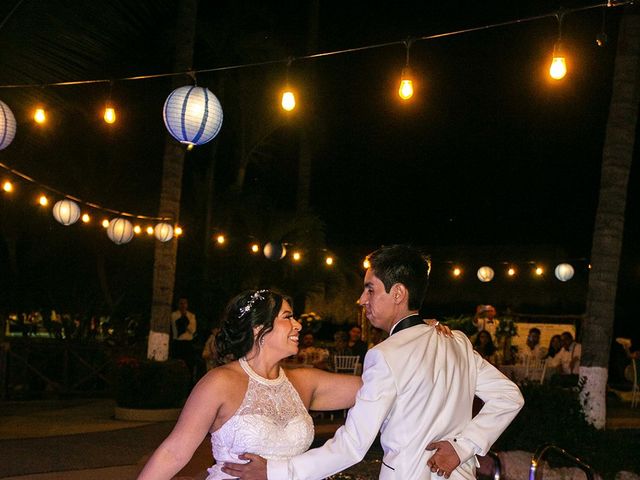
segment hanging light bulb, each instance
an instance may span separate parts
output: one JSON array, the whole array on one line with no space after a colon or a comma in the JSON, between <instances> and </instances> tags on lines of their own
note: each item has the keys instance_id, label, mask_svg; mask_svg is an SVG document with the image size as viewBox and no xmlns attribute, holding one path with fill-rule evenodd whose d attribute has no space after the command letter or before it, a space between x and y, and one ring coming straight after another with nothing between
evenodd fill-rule
<instances>
[{"instance_id":1,"label":"hanging light bulb","mask_svg":"<svg viewBox=\"0 0 640 480\"><path fill-rule=\"evenodd\" d=\"M371 265L370 266L370 262L368 258L365 258L362 264L364 269L369 269Z\"/></svg>"},{"instance_id":2,"label":"hanging light bulb","mask_svg":"<svg viewBox=\"0 0 640 480\"><path fill-rule=\"evenodd\" d=\"M116 119L116 114L115 109L111 106L107 106L104 111L103 119L107 124L111 124L115 123Z\"/></svg>"},{"instance_id":3,"label":"hanging light bulb","mask_svg":"<svg viewBox=\"0 0 640 480\"><path fill-rule=\"evenodd\" d=\"M136 225L133 227L133 231L136 235L141 233L142 229L140 226L141 225Z\"/></svg>"},{"instance_id":4,"label":"hanging light bulb","mask_svg":"<svg viewBox=\"0 0 640 480\"><path fill-rule=\"evenodd\" d=\"M565 77L566 73L567 73L566 60L561 44L562 38L562 22L564 14L562 10L555 14L558 22L558 37L554 46L552 63L549 69L549 74L552 79L556 80L560 80Z\"/></svg>"},{"instance_id":5,"label":"hanging light bulb","mask_svg":"<svg viewBox=\"0 0 640 480\"><path fill-rule=\"evenodd\" d=\"M45 123L46 119L46 114L44 108L40 107L39 107L35 110L33 118L35 122L39 124L41 124Z\"/></svg>"},{"instance_id":6,"label":"hanging light bulb","mask_svg":"<svg viewBox=\"0 0 640 480\"><path fill-rule=\"evenodd\" d=\"M43 207L48 205L48 200L46 196L45 195L41 195L38 200L38 203Z\"/></svg>"},{"instance_id":7,"label":"hanging light bulb","mask_svg":"<svg viewBox=\"0 0 640 480\"><path fill-rule=\"evenodd\" d=\"M288 89L283 92L282 97L281 103L282 107L285 111L291 111L295 108L296 104L295 96L293 92Z\"/></svg>"},{"instance_id":8,"label":"hanging light bulb","mask_svg":"<svg viewBox=\"0 0 640 480\"><path fill-rule=\"evenodd\" d=\"M329 256L328 255L325 259L325 262L327 266L332 266L334 264L334 260L333 257Z\"/></svg>"},{"instance_id":9,"label":"hanging light bulb","mask_svg":"<svg viewBox=\"0 0 640 480\"><path fill-rule=\"evenodd\" d=\"M412 70L409 66L409 57L412 40L409 39L405 41L406 55L406 62L404 67L401 73L401 79L398 91L398 94L402 100L408 100L413 97L414 91Z\"/></svg>"},{"instance_id":10,"label":"hanging light bulb","mask_svg":"<svg viewBox=\"0 0 640 480\"><path fill-rule=\"evenodd\" d=\"M556 43L554 47L553 57L551 65L549 69L549 74L553 80L560 80L565 77L567 72L566 61L565 55L562 51L560 43Z\"/></svg>"},{"instance_id":11,"label":"hanging light bulb","mask_svg":"<svg viewBox=\"0 0 640 480\"><path fill-rule=\"evenodd\" d=\"M183 230L182 227L176 225L174 229L174 234L177 238L177 236L181 236L183 234Z\"/></svg>"},{"instance_id":12,"label":"hanging light bulb","mask_svg":"<svg viewBox=\"0 0 640 480\"><path fill-rule=\"evenodd\" d=\"M83 223L89 223L91 218L89 214L85 213L84 213L81 218L81 219Z\"/></svg>"},{"instance_id":13,"label":"hanging light bulb","mask_svg":"<svg viewBox=\"0 0 640 480\"><path fill-rule=\"evenodd\" d=\"M251 248L251 252L254 253L254 254L259 252L260 248L258 244L257 243L253 243L255 244L252 244L250 248Z\"/></svg>"},{"instance_id":14,"label":"hanging light bulb","mask_svg":"<svg viewBox=\"0 0 640 480\"><path fill-rule=\"evenodd\" d=\"M9 193L13 191L13 184L9 181L5 181L2 187L5 192Z\"/></svg>"},{"instance_id":15,"label":"hanging light bulb","mask_svg":"<svg viewBox=\"0 0 640 480\"><path fill-rule=\"evenodd\" d=\"M301 253L297 251L294 251L292 255L293 260L296 261L296 262L301 260Z\"/></svg>"}]
</instances>

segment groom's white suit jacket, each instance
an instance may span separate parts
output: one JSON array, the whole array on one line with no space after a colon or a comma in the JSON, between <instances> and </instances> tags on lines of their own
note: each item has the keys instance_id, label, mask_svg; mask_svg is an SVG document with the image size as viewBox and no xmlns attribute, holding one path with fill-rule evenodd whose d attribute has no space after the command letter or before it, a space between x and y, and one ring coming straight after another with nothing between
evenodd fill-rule
<instances>
[{"instance_id":1,"label":"groom's white suit jacket","mask_svg":"<svg viewBox=\"0 0 640 480\"><path fill-rule=\"evenodd\" d=\"M462 479L475 480L475 454L486 455L491 446L523 406L523 398L517 386L475 352L466 336L456 330L452 339L437 334L434 327L419 324L396 333L367 352L364 363L363 384L347 417L345 425L338 430L333 438L320 447L286 461L267 461L268 480L319 480L336 473L360 461L367 452L380 431L384 455L379 479L433 479L443 480L427 468L427 461L433 453L424 449L430 442L446 439L451 441L461 460L461 464L451 475L451 480ZM471 419L474 394L486 402L479 414Z\"/></svg>"}]
</instances>

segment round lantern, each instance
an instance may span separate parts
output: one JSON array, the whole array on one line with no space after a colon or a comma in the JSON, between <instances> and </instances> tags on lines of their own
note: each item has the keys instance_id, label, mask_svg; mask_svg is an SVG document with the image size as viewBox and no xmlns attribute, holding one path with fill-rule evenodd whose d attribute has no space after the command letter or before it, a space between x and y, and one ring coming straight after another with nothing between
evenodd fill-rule
<instances>
[{"instance_id":1,"label":"round lantern","mask_svg":"<svg viewBox=\"0 0 640 480\"><path fill-rule=\"evenodd\" d=\"M134 231L132 223L128 220L123 218L113 218L109 223L107 230L107 234L110 239L115 243L119 245L124 244L130 242L134 235Z\"/></svg>"},{"instance_id":2,"label":"round lantern","mask_svg":"<svg viewBox=\"0 0 640 480\"><path fill-rule=\"evenodd\" d=\"M176 89L167 97L163 109L163 117L165 125L171 135L180 142L191 146L204 144L213 139L218 133L222 125L223 115L221 104L213 93L204 87L190 86L185 86Z\"/></svg>"},{"instance_id":3,"label":"round lantern","mask_svg":"<svg viewBox=\"0 0 640 480\"><path fill-rule=\"evenodd\" d=\"M264 246L263 252L266 258L270 260L275 261L282 259L286 254L286 249L283 244L270 242Z\"/></svg>"},{"instance_id":4,"label":"round lantern","mask_svg":"<svg viewBox=\"0 0 640 480\"><path fill-rule=\"evenodd\" d=\"M157 239L162 242L166 242L172 239L174 235L174 231L173 226L167 223L161 222L156 225L154 229L154 234Z\"/></svg>"},{"instance_id":5,"label":"round lantern","mask_svg":"<svg viewBox=\"0 0 640 480\"><path fill-rule=\"evenodd\" d=\"M55 203L52 212L54 217L57 221L63 225L67 226L77 222L80 217L81 212L79 206L73 201L68 199L64 199Z\"/></svg>"},{"instance_id":6,"label":"round lantern","mask_svg":"<svg viewBox=\"0 0 640 480\"><path fill-rule=\"evenodd\" d=\"M573 277L574 273L574 269L571 264L566 263L562 263L557 265L554 272L557 279L563 282L565 282L569 280Z\"/></svg>"},{"instance_id":7,"label":"round lantern","mask_svg":"<svg viewBox=\"0 0 640 480\"><path fill-rule=\"evenodd\" d=\"M482 282L490 282L494 277L494 271L491 267L487 266L483 266L478 269L477 274L478 279Z\"/></svg>"},{"instance_id":8,"label":"round lantern","mask_svg":"<svg viewBox=\"0 0 640 480\"><path fill-rule=\"evenodd\" d=\"M4 102L0 101L0 150L2 150L10 144L14 138L16 131L16 120L11 110Z\"/></svg>"}]
</instances>

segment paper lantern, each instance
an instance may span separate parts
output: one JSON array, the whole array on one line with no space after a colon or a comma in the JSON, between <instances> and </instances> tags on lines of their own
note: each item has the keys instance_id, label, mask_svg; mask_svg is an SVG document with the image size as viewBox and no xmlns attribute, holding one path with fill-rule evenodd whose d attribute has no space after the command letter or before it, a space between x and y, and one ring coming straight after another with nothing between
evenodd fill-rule
<instances>
[{"instance_id":1,"label":"paper lantern","mask_svg":"<svg viewBox=\"0 0 640 480\"><path fill-rule=\"evenodd\" d=\"M163 117L165 125L171 135L180 142L189 145L201 145L213 139L218 133L221 127L223 119L222 107L215 95L206 88L193 86L184 86L175 90L167 97L163 109Z\"/></svg>"},{"instance_id":2,"label":"paper lantern","mask_svg":"<svg viewBox=\"0 0 640 480\"><path fill-rule=\"evenodd\" d=\"M67 226L77 222L80 217L81 212L79 206L73 201L68 199L64 199L55 203L52 212L55 219L60 223L65 226Z\"/></svg>"},{"instance_id":3,"label":"paper lantern","mask_svg":"<svg viewBox=\"0 0 640 480\"><path fill-rule=\"evenodd\" d=\"M562 263L557 265L554 272L557 279L563 282L570 280L574 275L574 268L570 264L566 263Z\"/></svg>"},{"instance_id":4,"label":"paper lantern","mask_svg":"<svg viewBox=\"0 0 640 480\"><path fill-rule=\"evenodd\" d=\"M157 239L162 242L166 242L172 239L174 235L174 231L173 226L167 223L161 222L156 225L154 229L154 234Z\"/></svg>"},{"instance_id":5,"label":"paper lantern","mask_svg":"<svg viewBox=\"0 0 640 480\"><path fill-rule=\"evenodd\" d=\"M264 246L263 252L266 258L273 261L281 260L286 254L286 249L283 244L270 242Z\"/></svg>"},{"instance_id":6,"label":"paper lantern","mask_svg":"<svg viewBox=\"0 0 640 480\"><path fill-rule=\"evenodd\" d=\"M134 235L133 227L132 223L128 220L123 218L113 218L109 223L107 230L107 234L110 239L115 243L119 245L124 244L130 242Z\"/></svg>"},{"instance_id":7,"label":"paper lantern","mask_svg":"<svg viewBox=\"0 0 640 480\"><path fill-rule=\"evenodd\" d=\"M0 101L0 150L2 150L10 144L14 138L16 131L16 120L11 110L4 102Z\"/></svg>"},{"instance_id":8,"label":"paper lantern","mask_svg":"<svg viewBox=\"0 0 640 480\"><path fill-rule=\"evenodd\" d=\"M478 269L477 274L478 279L482 282L490 282L494 277L494 271L491 267L487 266L483 266Z\"/></svg>"}]
</instances>

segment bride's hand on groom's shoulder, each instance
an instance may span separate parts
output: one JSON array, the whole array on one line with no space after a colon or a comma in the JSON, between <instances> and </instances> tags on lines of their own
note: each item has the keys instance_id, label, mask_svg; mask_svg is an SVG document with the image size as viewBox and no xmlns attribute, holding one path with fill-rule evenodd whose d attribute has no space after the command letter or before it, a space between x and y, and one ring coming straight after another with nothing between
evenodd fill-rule
<instances>
[{"instance_id":1,"label":"bride's hand on groom's shoulder","mask_svg":"<svg viewBox=\"0 0 640 480\"><path fill-rule=\"evenodd\" d=\"M243 480L267 480L267 460L257 455L246 453L238 456L238 458L242 460L248 460L248 462L243 464L238 464L226 462L221 469L224 473L228 474Z\"/></svg>"}]
</instances>

